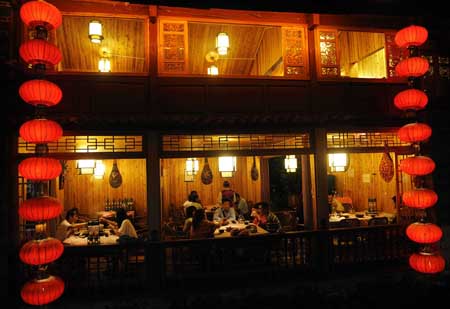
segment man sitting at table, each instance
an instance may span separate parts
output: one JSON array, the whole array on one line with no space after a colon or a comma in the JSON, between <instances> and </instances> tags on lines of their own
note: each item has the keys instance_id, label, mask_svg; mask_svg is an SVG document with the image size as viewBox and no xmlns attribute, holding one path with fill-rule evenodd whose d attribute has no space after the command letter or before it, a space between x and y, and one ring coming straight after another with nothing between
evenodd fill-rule
<instances>
[{"instance_id":1,"label":"man sitting at table","mask_svg":"<svg viewBox=\"0 0 450 309\"><path fill-rule=\"evenodd\" d=\"M62 241L64 240L74 233L75 230L82 226L86 226L88 222L76 223L77 222L79 218L78 209L76 208L72 208L67 211L65 220L64 220L58 225L56 233L56 238Z\"/></svg>"},{"instance_id":2,"label":"man sitting at table","mask_svg":"<svg viewBox=\"0 0 450 309\"><path fill-rule=\"evenodd\" d=\"M214 213L213 219L214 221L218 221L221 225L228 225L230 220L236 220L236 216L234 208L232 208L232 202L230 199L224 198L223 200L222 198L222 203L221 207L217 209Z\"/></svg>"},{"instance_id":3,"label":"man sitting at table","mask_svg":"<svg viewBox=\"0 0 450 309\"><path fill-rule=\"evenodd\" d=\"M270 207L269 203L265 202L259 202L254 205L252 211L251 215L253 218L253 224L257 225L264 229L268 230L270 232L281 232L281 224L279 219L274 213L270 211Z\"/></svg>"}]
</instances>

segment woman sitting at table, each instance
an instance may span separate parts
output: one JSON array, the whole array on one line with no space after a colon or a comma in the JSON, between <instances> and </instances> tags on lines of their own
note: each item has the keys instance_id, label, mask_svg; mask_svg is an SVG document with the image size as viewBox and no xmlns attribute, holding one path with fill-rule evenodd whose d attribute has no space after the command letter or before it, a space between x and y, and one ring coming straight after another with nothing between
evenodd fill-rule
<instances>
[{"instance_id":1,"label":"woman sitting at table","mask_svg":"<svg viewBox=\"0 0 450 309\"><path fill-rule=\"evenodd\" d=\"M86 226L88 222L76 223L79 219L79 213L77 208L72 208L67 211L65 219L58 225L56 233L56 238L62 241L64 240L73 234L75 230L82 226Z\"/></svg>"},{"instance_id":2,"label":"woman sitting at table","mask_svg":"<svg viewBox=\"0 0 450 309\"><path fill-rule=\"evenodd\" d=\"M188 234L190 232L193 220L194 214L196 210L196 207L194 206L189 206L186 210L186 217L183 228L183 232L186 234Z\"/></svg>"},{"instance_id":3,"label":"woman sitting at table","mask_svg":"<svg viewBox=\"0 0 450 309\"><path fill-rule=\"evenodd\" d=\"M206 219L205 212L203 209L198 209L196 210L195 210L192 222L190 233L190 239L210 238L214 236L214 230L220 226Z\"/></svg>"},{"instance_id":4,"label":"woman sitting at table","mask_svg":"<svg viewBox=\"0 0 450 309\"><path fill-rule=\"evenodd\" d=\"M107 219L103 217L100 218L100 222L104 223L108 223L113 229L116 235L121 236L125 236L125 235L131 238L138 238L137 232L136 231L131 221L128 219L126 211L124 208L119 208L116 212L116 221L114 221Z\"/></svg>"},{"instance_id":5,"label":"woman sitting at table","mask_svg":"<svg viewBox=\"0 0 450 309\"><path fill-rule=\"evenodd\" d=\"M270 232L281 232L281 224L278 218L274 213L270 211L270 205L266 202L259 202L254 205L252 211L251 215L253 218L253 224L257 225L264 229L268 230Z\"/></svg>"},{"instance_id":6,"label":"woman sitting at table","mask_svg":"<svg viewBox=\"0 0 450 309\"><path fill-rule=\"evenodd\" d=\"M203 208L198 194L196 190L192 191L191 192L188 197L188 200L184 202L183 206L185 215L187 216L187 211L188 207L194 206L196 209L200 209Z\"/></svg>"}]
</instances>

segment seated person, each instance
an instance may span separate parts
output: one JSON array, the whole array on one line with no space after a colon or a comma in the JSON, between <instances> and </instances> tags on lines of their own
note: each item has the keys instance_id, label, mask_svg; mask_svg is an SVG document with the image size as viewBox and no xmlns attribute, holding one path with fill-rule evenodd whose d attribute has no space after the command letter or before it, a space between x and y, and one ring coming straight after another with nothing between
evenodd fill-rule
<instances>
[{"instance_id":1,"label":"seated person","mask_svg":"<svg viewBox=\"0 0 450 309\"><path fill-rule=\"evenodd\" d=\"M234 220L236 220L236 216L234 208L232 208L232 201L229 199L226 199L226 198L222 200L222 204L220 208L216 209L214 213L213 218L214 221L218 221L221 225L225 225L229 224L229 221Z\"/></svg>"},{"instance_id":2,"label":"seated person","mask_svg":"<svg viewBox=\"0 0 450 309\"><path fill-rule=\"evenodd\" d=\"M187 201L185 201L183 205L184 209L184 213L187 217L187 208L191 206L193 206L197 209L199 209L203 208L198 194L197 191L191 191L191 192L188 197Z\"/></svg>"},{"instance_id":3,"label":"seated person","mask_svg":"<svg viewBox=\"0 0 450 309\"><path fill-rule=\"evenodd\" d=\"M114 221L107 219L103 217L100 218L100 222L104 223L108 223L113 229L116 235L120 236L124 236L125 235L131 238L138 238L137 232L136 231L131 221L128 219L126 211L124 208L119 208L116 212L116 221Z\"/></svg>"},{"instance_id":4,"label":"seated person","mask_svg":"<svg viewBox=\"0 0 450 309\"><path fill-rule=\"evenodd\" d=\"M192 222L190 233L190 239L210 238L214 236L214 232L217 227L218 229L218 225L206 219L205 212L203 209L199 209L195 210Z\"/></svg>"},{"instance_id":5,"label":"seated person","mask_svg":"<svg viewBox=\"0 0 450 309\"><path fill-rule=\"evenodd\" d=\"M239 193L235 193L236 200L235 203L235 207L238 214L246 219L249 217L249 210L248 205L245 199L241 197L240 197Z\"/></svg>"},{"instance_id":6,"label":"seated person","mask_svg":"<svg viewBox=\"0 0 450 309\"><path fill-rule=\"evenodd\" d=\"M270 211L270 205L266 202L259 202L254 205L251 215L253 218L253 224L257 225L264 229L268 230L271 232L281 232L281 224L279 219L274 213Z\"/></svg>"},{"instance_id":7,"label":"seated person","mask_svg":"<svg viewBox=\"0 0 450 309\"><path fill-rule=\"evenodd\" d=\"M189 206L186 210L186 217L183 228L183 232L187 235L190 231L192 225L194 214L195 211L197 210L195 206Z\"/></svg>"},{"instance_id":8,"label":"seated person","mask_svg":"<svg viewBox=\"0 0 450 309\"><path fill-rule=\"evenodd\" d=\"M62 241L64 240L74 233L75 230L82 226L86 226L88 222L77 223L78 219L78 209L76 208L72 208L67 211L65 219L58 225L56 233L56 238Z\"/></svg>"}]
</instances>

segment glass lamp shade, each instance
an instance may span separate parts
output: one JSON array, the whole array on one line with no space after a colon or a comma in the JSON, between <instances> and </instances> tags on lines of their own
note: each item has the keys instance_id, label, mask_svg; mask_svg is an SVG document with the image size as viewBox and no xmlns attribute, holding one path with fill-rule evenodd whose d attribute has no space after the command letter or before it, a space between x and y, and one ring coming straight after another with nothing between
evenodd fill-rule
<instances>
[{"instance_id":1,"label":"glass lamp shade","mask_svg":"<svg viewBox=\"0 0 450 309\"><path fill-rule=\"evenodd\" d=\"M226 55L229 47L229 36L224 32L220 32L216 37L216 48L219 55Z\"/></svg>"},{"instance_id":2,"label":"glass lamp shade","mask_svg":"<svg viewBox=\"0 0 450 309\"><path fill-rule=\"evenodd\" d=\"M48 278L42 279L35 279L28 282L23 285L21 292L21 297L24 302L30 305L35 305L40 306L48 304L56 300L63 294L65 286L63 280L58 277L54 276L49 276Z\"/></svg>"},{"instance_id":3,"label":"glass lamp shade","mask_svg":"<svg viewBox=\"0 0 450 309\"><path fill-rule=\"evenodd\" d=\"M296 172L297 168L297 157L296 159L295 155L287 155L284 161L285 165L285 168L287 172Z\"/></svg>"},{"instance_id":4,"label":"glass lamp shade","mask_svg":"<svg viewBox=\"0 0 450 309\"><path fill-rule=\"evenodd\" d=\"M88 35L92 43L99 44L101 43L104 37L103 38L102 31L102 24L100 21L94 20L89 23L89 35Z\"/></svg>"},{"instance_id":5,"label":"glass lamp shade","mask_svg":"<svg viewBox=\"0 0 450 309\"><path fill-rule=\"evenodd\" d=\"M27 142L40 144L52 142L56 141L63 135L63 131L60 125L56 122L51 120L43 119L34 119L24 123L20 128L19 133L22 138Z\"/></svg>"},{"instance_id":6,"label":"glass lamp shade","mask_svg":"<svg viewBox=\"0 0 450 309\"><path fill-rule=\"evenodd\" d=\"M199 163L198 159L194 158L188 158L187 160L186 158L185 169L186 175L196 175L199 170Z\"/></svg>"},{"instance_id":7,"label":"glass lamp shade","mask_svg":"<svg viewBox=\"0 0 450 309\"><path fill-rule=\"evenodd\" d=\"M226 156L228 157L219 157L219 173L220 171L222 177L226 178L227 177L232 177L236 171L236 157Z\"/></svg>"},{"instance_id":8,"label":"glass lamp shade","mask_svg":"<svg viewBox=\"0 0 450 309\"><path fill-rule=\"evenodd\" d=\"M41 26L49 30L55 29L59 27L62 23L62 15L58 8L51 4L47 2L43 1L30 1L25 3L21 6L20 13L21 20L29 27Z\"/></svg>"},{"instance_id":9,"label":"glass lamp shade","mask_svg":"<svg viewBox=\"0 0 450 309\"><path fill-rule=\"evenodd\" d=\"M208 67L208 72L207 70L208 75L210 75L215 76L219 74L218 67L214 65L212 65Z\"/></svg>"},{"instance_id":10,"label":"glass lamp shade","mask_svg":"<svg viewBox=\"0 0 450 309\"><path fill-rule=\"evenodd\" d=\"M428 97L423 91L415 89L409 89L399 92L394 98L394 104L398 109L403 110L420 110L425 108L428 102Z\"/></svg>"},{"instance_id":11,"label":"glass lamp shade","mask_svg":"<svg viewBox=\"0 0 450 309\"><path fill-rule=\"evenodd\" d=\"M22 99L27 103L34 106L42 105L48 107L56 105L61 101L62 97L62 92L60 88L55 84L49 81L38 79L27 81L22 84L19 89L19 94Z\"/></svg>"},{"instance_id":12,"label":"glass lamp shade","mask_svg":"<svg viewBox=\"0 0 450 309\"><path fill-rule=\"evenodd\" d=\"M98 63L98 68L99 72L111 72L111 64L109 58L107 58L103 57L102 59L101 57Z\"/></svg>"},{"instance_id":13,"label":"glass lamp shade","mask_svg":"<svg viewBox=\"0 0 450 309\"><path fill-rule=\"evenodd\" d=\"M25 42L21 45L19 49L19 53L22 59L27 63L33 65L41 64L44 65L56 65L62 60L62 56L61 52L58 47L44 40L40 39L33 39Z\"/></svg>"},{"instance_id":14,"label":"glass lamp shade","mask_svg":"<svg viewBox=\"0 0 450 309\"><path fill-rule=\"evenodd\" d=\"M331 172L343 172L347 170L348 166L348 154L344 153L331 153L333 154L328 154L328 162Z\"/></svg>"},{"instance_id":15,"label":"glass lamp shade","mask_svg":"<svg viewBox=\"0 0 450 309\"><path fill-rule=\"evenodd\" d=\"M90 175L94 174L96 166L96 161L94 160L77 160L77 166L76 166L79 175Z\"/></svg>"},{"instance_id":16,"label":"glass lamp shade","mask_svg":"<svg viewBox=\"0 0 450 309\"><path fill-rule=\"evenodd\" d=\"M62 254L64 250L64 247L60 240L48 237L44 239L32 240L24 244L20 250L19 256L22 262L29 265L35 265L35 266L48 264L58 259Z\"/></svg>"},{"instance_id":17,"label":"glass lamp shade","mask_svg":"<svg viewBox=\"0 0 450 309\"><path fill-rule=\"evenodd\" d=\"M434 191L429 189L420 188L416 189L407 191L402 194L402 200L405 205L412 208L425 209L433 206L437 203L438 199L438 195Z\"/></svg>"},{"instance_id":18,"label":"glass lamp shade","mask_svg":"<svg viewBox=\"0 0 450 309\"><path fill-rule=\"evenodd\" d=\"M105 166L101 160L97 160L95 164L94 173L94 178L97 179L103 179L105 174L106 169Z\"/></svg>"},{"instance_id":19,"label":"glass lamp shade","mask_svg":"<svg viewBox=\"0 0 450 309\"><path fill-rule=\"evenodd\" d=\"M22 202L19 208L19 216L25 220L34 222L39 221L43 221L50 220L56 218L61 214L62 210L62 205L57 199L46 196L28 199Z\"/></svg>"},{"instance_id":20,"label":"glass lamp shade","mask_svg":"<svg viewBox=\"0 0 450 309\"><path fill-rule=\"evenodd\" d=\"M60 175L62 171L62 167L59 160L51 158L45 157L32 157L23 160L19 165L19 171L21 175L25 178L29 180L36 181L46 181L54 179Z\"/></svg>"}]
</instances>

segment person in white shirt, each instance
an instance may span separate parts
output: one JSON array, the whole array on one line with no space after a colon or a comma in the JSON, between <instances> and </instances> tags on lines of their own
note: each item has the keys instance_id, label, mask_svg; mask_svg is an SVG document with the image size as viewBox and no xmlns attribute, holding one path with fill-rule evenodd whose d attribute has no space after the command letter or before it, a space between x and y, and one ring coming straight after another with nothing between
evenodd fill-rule
<instances>
[{"instance_id":1,"label":"person in white shirt","mask_svg":"<svg viewBox=\"0 0 450 309\"><path fill-rule=\"evenodd\" d=\"M87 222L79 223L75 223L77 222L79 218L78 209L76 208L72 208L67 211L65 220L64 220L58 225L56 233L56 238L60 240L61 241L63 241L74 233L75 230L84 225L87 225Z\"/></svg>"},{"instance_id":2,"label":"person in white shirt","mask_svg":"<svg viewBox=\"0 0 450 309\"><path fill-rule=\"evenodd\" d=\"M218 221L221 225L226 225L228 224L230 220L236 220L236 214L234 208L232 208L232 201L229 199L223 199L222 202L222 206L215 211L214 214L213 219L214 221Z\"/></svg>"},{"instance_id":3,"label":"person in white shirt","mask_svg":"<svg viewBox=\"0 0 450 309\"><path fill-rule=\"evenodd\" d=\"M197 209L202 209L203 207L202 205L198 194L197 191L191 191L191 192L188 197L188 200L183 204L184 210L184 214L187 215L187 213L186 211L188 207L193 206Z\"/></svg>"},{"instance_id":4,"label":"person in white shirt","mask_svg":"<svg viewBox=\"0 0 450 309\"><path fill-rule=\"evenodd\" d=\"M119 236L126 235L131 238L138 238L137 232L136 231L131 221L128 219L127 214L124 208L119 208L116 212L116 222L107 219L102 217L100 218L100 222L107 223L112 226L113 230L114 230L115 234Z\"/></svg>"}]
</instances>

